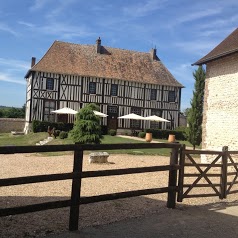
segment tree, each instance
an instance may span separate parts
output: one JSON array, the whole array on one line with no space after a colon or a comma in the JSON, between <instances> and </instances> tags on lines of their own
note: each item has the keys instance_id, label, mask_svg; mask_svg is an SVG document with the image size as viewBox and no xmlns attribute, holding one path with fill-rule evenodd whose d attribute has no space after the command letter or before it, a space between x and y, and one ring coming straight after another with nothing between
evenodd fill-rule
<instances>
[{"instance_id":1,"label":"tree","mask_svg":"<svg viewBox=\"0 0 238 238\"><path fill-rule=\"evenodd\" d=\"M184 116L188 117L189 115L189 111L190 113L191 108L188 108L184 109L182 113L183 113Z\"/></svg>"},{"instance_id":2,"label":"tree","mask_svg":"<svg viewBox=\"0 0 238 238\"><path fill-rule=\"evenodd\" d=\"M188 119L189 128L188 133L188 141L193 145L193 149L195 149L195 145L199 146L202 140L202 128L203 108L204 95L205 79L205 71L202 66L199 66L197 70L193 72L193 76L195 80L195 84L193 93L193 97L190 104L191 104L191 109L189 110Z\"/></svg>"},{"instance_id":3,"label":"tree","mask_svg":"<svg viewBox=\"0 0 238 238\"><path fill-rule=\"evenodd\" d=\"M5 109L5 117L8 118L24 118L25 116L25 110L22 108L18 108L13 107Z\"/></svg>"},{"instance_id":4,"label":"tree","mask_svg":"<svg viewBox=\"0 0 238 238\"><path fill-rule=\"evenodd\" d=\"M92 103L86 106L79 111L76 116L76 120L74 124L73 130L71 132L71 136L74 142L76 142L82 144L100 144L103 137L101 131L100 121L100 117L94 114L93 110L95 110L99 111L99 107L96 104Z\"/></svg>"}]
</instances>

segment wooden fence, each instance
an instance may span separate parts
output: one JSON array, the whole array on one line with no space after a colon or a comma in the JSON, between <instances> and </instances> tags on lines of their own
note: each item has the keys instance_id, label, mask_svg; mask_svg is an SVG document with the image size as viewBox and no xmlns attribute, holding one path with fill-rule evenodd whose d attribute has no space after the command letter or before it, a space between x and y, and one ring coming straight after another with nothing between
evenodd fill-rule
<instances>
[{"instance_id":1,"label":"wooden fence","mask_svg":"<svg viewBox=\"0 0 238 238\"><path fill-rule=\"evenodd\" d=\"M54 181L72 179L71 199L67 200L56 201L17 207L5 208L0 209L0 217L4 216L20 214L46 210L51 209L67 207L70 207L69 230L78 230L79 210L79 206L82 204L86 204L123 198L160 193L168 193L167 204L167 208L175 208L176 202L176 193L178 192L177 179L177 171L180 167L178 164L178 159L179 149L181 145L176 143L156 143L152 144L144 143L139 144L113 144L91 145L81 145L77 144L71 145L56 145L34 146L14 146L0 147L0 154L28 153L39 152L71 151L74 151L74 156L73 173L67 173L43 175L0 179L0 186L8 186L24 184L36 183ZM146 167L111 170L95 171L82 171L83 155L84 151L102 150L127 149L138 149L141 148L171 148L171 153L169 165ZM83 197L80 195L82 178L119 175L140 173L155 172L158 171L169 171L168 182L168 186L166 187L140 190L130 191L118 193L87 197Z\"/></svg>"},{"instance_id":2,"label":"wooden fence","mask_svg":"<svg viewBox=\"0 0 238 238\"><path fill-rule=\"evenodd\" d=\"M226 198L228 194L234 193L238 193L238 190L231 190L235 184L238 184L237 177L238 179L238 165L232 157L232 155L237 155L238 151L228 151L228 147L226 146L223 147L222 151L196 150L187 150L184 144L180 151L180 167L178 184L179 188L178 197L177 201L181 203L184 198L205 197L217 196L221 199ZM210 163L201 163L195 161L201 158L195 158L196 155L202 155L215 156ZM208 193L200 192L198 195L191 192L196 188L207 188L210 187L214 193ZM196 168L197 173L186 173L184 172L187 167L191 167ZM186 178L194 178L194 182L189 184L184 182ZM216 172L210 172L212 168L218 168ZM234 171L229 171L229 168L233 168ZM210 179L212 178L216 178L215 182ZM202 179L205 180L206 183L202 183ZM227 181L230 177L229 182Z\"/></svg>"}]
</instances>

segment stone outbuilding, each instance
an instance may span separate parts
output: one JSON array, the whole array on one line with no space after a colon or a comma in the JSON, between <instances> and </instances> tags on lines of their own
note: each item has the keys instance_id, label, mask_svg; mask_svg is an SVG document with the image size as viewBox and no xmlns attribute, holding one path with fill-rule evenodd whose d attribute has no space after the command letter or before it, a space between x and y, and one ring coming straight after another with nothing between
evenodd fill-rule
<instances>
[{"instance_id":1,"label":"stone outbuilding","mask_svg":"<svg viewBox=\"0 0 238 238\"><path fill-rule=\"evenodd\" d=\"M202 148L212 150L221 150L223 146L229 146L229 150L238 150L238 27L226 38L210 52L192 65L206 65L206 76L204 98L203 131L202 136Z\"/></svg>"}]
</instances>

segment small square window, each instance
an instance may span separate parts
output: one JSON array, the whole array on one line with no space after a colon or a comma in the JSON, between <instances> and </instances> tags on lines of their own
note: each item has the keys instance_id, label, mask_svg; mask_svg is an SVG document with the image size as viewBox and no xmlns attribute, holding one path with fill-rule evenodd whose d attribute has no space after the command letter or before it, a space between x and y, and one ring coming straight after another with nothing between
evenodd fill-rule
<instances>
[{"instance_id":1,"label":"small square window","mask_svg":"<svg viewBox=\"0 0 238 238\"><path fill-rule=\"evenodd\" d=\"M108 106L108 113L111 114L117 114L118 112L118 107L116 106Z\"/></svg>"},{"instance_id":2,"label":"small square window","mask_svg":"<svg viewBox=\"0 0 238 238\"><path fill-rule=\"evenodd\" d=\"M53 90L54 88L54 79L52 78L47 78L46 81L46 89L49 90Z\"/></svg>"},{"instance_id":3,"label":"small square window","mask_svg":"<svg viewBox=\"0 0 238 238\"><path fill-rule=\"evenodd\" d=\"M118 85L116 84L112 84L111 87L111 96L117 96L118 94Z\"/></svg>"},{"instance_id":4,"label":"small square window","mask_svg":"<svg viewBox=\"0 0 238 238\"><path fill-rule=\"evenodd\" d=\"M168 100L170 102L175 102L175 91L169 91Z\"/></svg>"},{"instance_id":5,"label":"small square window","mask_svg":"<svg viewBox=\"0 0 238 238\"><path fill-rule=\"evenodd\" d=\"M151 89L151 93L150 98L152 100L156 100L157 98L157 90L155 89Z\"/></svg>"},{"instance_id":6,"label":"small square window","mask_svg":"<svg viewBox=\"0 0 238 238\"><path fill-rule=\"evenodd\" d=\"M90 82L89 85L89 94L96 94L96 82Z\"/></svg>"}]
</instances>

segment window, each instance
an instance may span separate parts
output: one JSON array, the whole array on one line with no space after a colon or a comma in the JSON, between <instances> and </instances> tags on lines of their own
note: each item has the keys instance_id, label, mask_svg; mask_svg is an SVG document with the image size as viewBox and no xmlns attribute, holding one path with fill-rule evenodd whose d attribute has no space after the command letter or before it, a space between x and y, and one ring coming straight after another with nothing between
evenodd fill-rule
<instances>
[{"instance_id":1,"label":"window","mask_svg":"<svg viewBox=\"0 0 238 238\"><path fill-rule=\"evenodd\" d=\"M49 90L53 90L54 88L54 79L52 78L47 78L46 81L46 89Z\"/></svg>"},{"instance_id":2,"label":"window","mask_svg":"<svg viewBox=\"0 0 238 238\"><path fill-rule=\"evenodd\" d=\"M118 113L118 109L117 106L108 106L108 114L117 114Z\"/></svg>"},{"instance_id":3,"label":"window","mask_svg":"<svg viewBox=\"0 0 238 238\"><path fill-rule=\"evenodd\" d=\"M150 128L153 129L161 129L161 122L159 122L151 121L150 124ZM161 117L162 117L162 110L152 109L151 111L151 115L155 115Z\"/></svg>"},{"instance_id":4,"label":"window","mask_svg":"<svg viewBox=\"0 0 238 238\"><path fill-rule=\"evenodd\" d=\"M96 94L96 82L90 82L89 85L89 94Z\"/></svg>"},{"instance_id":5,"label":"window","mask_svg":"<svg viewBox=\"0 0 238 238\"><path fill-rule=\"evenodd\" d=\"M151 93L150 98L152 100L156 100L157 98L157 90L155 89L151 89Z\"/></svg>"},{"instance_id":6,"label":"window","mask_svg":"<svg viewBox=\"0 0 238 238\"><path fill-rule=\"evenodd\" d=\"M170 102L175 102L175 91L169 91L168 100Z\"/></svg>"},{"instance_id":7,"label":"window","mask_svg":"<svg viewBox=\"0 0 238 238\"><path fill-rule=\"evenodd\" d=\"M54 110L55 110L55 101L45 101L44 116L44 121L49 121L53 122L55 117L56 116L52 113L50 112Z\"/></svg>"},{"instance_id":8,"label":"window","mask_svg":"<svg viewBox=\"0 0 238 238\"><path fill-rule=\"evenodd\" d=\"M130 127L134 129L139 129L141 124L141 121L139 120L130 120ZM141 115L141 109L139 108L132 108L131 111L131 113L134 113L138 115Z\"/></svg>"},{"instance_id":9,"label":"window","mask_svg":"<svg viewBox=\"0 0 238 238\"><path fill-rule=\"evenodd\" d=\"M111 87L111 96L117 96L118 94L118 85L116 84L112 84Z\"/></svg>"}]
</instances>

